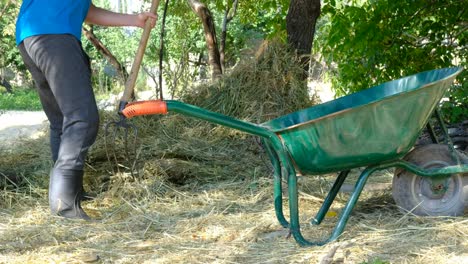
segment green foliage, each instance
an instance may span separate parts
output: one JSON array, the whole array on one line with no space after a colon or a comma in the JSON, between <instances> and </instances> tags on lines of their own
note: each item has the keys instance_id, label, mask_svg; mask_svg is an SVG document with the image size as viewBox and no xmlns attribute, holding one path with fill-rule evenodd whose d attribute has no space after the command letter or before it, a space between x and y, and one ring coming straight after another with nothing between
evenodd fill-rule
<instances>
[{"instance_id":1,"label":"green foliage","mask_svg":"<svg viewBox=\"0 0 468 264\"><path fill-rule=\"evenodd\" d=\"M326 0L323 6L321 26L315 46L315 51L320 53L330 69L330 76L332 84L338 95L342 95L368 88L383 82L423 71L452 66L467 66L467 44L468 34L466 29L467 8L466 1L452 1L448 0L438 1L427 0L409 1L397 1L389 0L352 2L345 4L332 0ZM467 114L466 95L466 81L467 75L465 71L458 79L462 92L452 92L453 105L464 104L462 108ZM461 117L463 113L455 114Z\"/></svg>"},{"instance_id":2,"label":"green foliage","mask_svg":"<svg viewBox=\"0 0 468 264\"><path fill-rule=\"evenodd\" d=\"M207 64L207 47L201 22L185 1L170 1L166 20L164 58L163 64L164 70L163 75L169 90L173 94L190 86L193 81L206 78L208 70L206 65L193 65L201 57L201 62ZM239 61L242 55L241 51L251 47L253 41L280 35L285 35L284 30L285 25L284 20L289 1L272 0L264 2L252 1L240 1L236 15L228 25L225 54L225 60L227 67L234 65ZM209 8L213 16L219 43L224 13L228 5L232 5L232 1L203 1ZM159 26L153 34L155 39L148 44L148 51L145 56L147 61L154 63L159 62ZM159 11L160 23L162 16L162 7Z\"/></svg>"},{"instance_id":3,"label":"green foliage","mask_svg":"<svg viewBox=\"0 0 468 264\"><path fill-rule=\"evenodd\" d=\"M244 24L262 33L265 38L277 38L286 39L286 26L285 19L289 5L289 1L283 0L274 0L270 1L246 1L241 3L241 11L239 14L239 20Z\"/></svg>"},{"instance_id":4,"label":"green foliage","mask_svg":"<svg viewBox=\"0 0 468 264\"><path fill-rule=\"evenodd\" d=\"M199 19L190 8L185 0L170 1L166 21L165 45L163 63L165 81L170 90L180 90L190 85L193 81L205 78L208 69L206 65L207 53L203 28ZM284 0L269 0L267 1L240 1L236 14L228 25L225 54L225 60L227 67L234 65L241 59L242 51L249 48L260 40L278 36L285 39L285 18L290 1ZM94 26L94 33L119 61L130 71L141 35L142 29L127 27L104 27ZM15 23L21 1L1 1L9 4L0 18L0 32L2 32L0 44L0 67L11 67L15 71L21 71L26 72L17 48L15 44ZM82 41L84 49L92 57L93 83L97 92L121 91L122 87L120 81L109 69L109 65L88 40L83 36ZM164 0L160 2L158 24L151 33L143 63L146 68L157 69L159 61L160 34ZM224 13L228 6L232 6L233 0L217 0L215 1L203 1L209 8L213 16L219 41ZM113 10L119 12L129 12L136 11L130 9L131 1L121 1L121 10ZM93 4L110 10L111 4L110 0L95 0ZM139 11L146 11L149 7L150 1L146 0ZM194 64L200 56L202 59L201 64ZM139 74L144 75L142 69Z\"/></svg>"},{"instance_id":5,"label":"green foliage","mask_svg":"<svg viewBox=\"0 0 468 264\"><path fill-rule=\"evenodd\" d=\"M15 26L17 13L19 12L19 4L14 1L2 1L2 5L0 5L0 68L9 67L16 69L24 70L25 68L18 50L16 46L15 33Z\"/></svg>"},{"instance_id":6,"label":"green foliage","mask_svg":"<svg viewBox=\"0 0 468 264\"><path fill-rule=\"evenodd\" d=\"M261 39L276 36L285 36L285 25L284 18L288 9L289 1L283 0L271 0L267 1L241 1L235 17L228 25L226 48L226 65L234 65L240 58L240 51L248 47L253 39ZM181 62L186 64L200 54L206 54L206 46L202 28L199 18L191 11L187 1L170 1L166 25L164 64L166 71L175 71L173 65ZM142 29L113 27L109 28L96 26L93 30L95 34L121 63L127 66L127 71L133 61ZM25 71L21 58L15 45L15 23L21 2L2 0L2 5L6 6L5 10L0 19L0 32L2 32L0 46L0 67L12 65L20 70ZM102 80L107 78L112 80L113 87L118 83L114 76L109 75L105 70L107 63L87 39L83 37L82 41L84 48L93 60L93 64L95 87ZM158 25L152 32L143 64L149 67L156 67L159 59L160 29ZM209 8L215 18L216 32L220 34L224 12L228 6L232 5L232 0L218 0L214 1L203 1ZM111 5L109 0L98 0L93 2L97 6L109 9ZM159 14L159 22L161 22L164 1L162 1L158 10ZM130 5L128 1L122 1L123 10L114 11L130 11L125 9ZM146 0L140 11L147 9L150 1ZM187 78L194 78L194 74L198 74L199 68L193 74L185 74ZM165 78L174 77L174 72L166 74ZM205 61L206 55L202 55Z\"/></svg>"},{"instance_id":7,"label":"green foliage","mask_svg":"<svg viewBox=\"0 0 468 264\"><path fill-rule=\"evenodd\" d=\"M466 81L463 85L458 84L451 87L447 95L449 100L443 100L441 106L441 110L443 115L448 123L456 123L468 119L468 92L467 85Z\"/></svg>"},{"instance_id":8,"label":"green foliage","mask_svg":"<svg viewBox=\"0 0 468 264\"><path fill-rule=\"evenodd\" d=\"M0 93L0 110L40 110L42 109L37 92L32 89L15 89L15 92L13 94L9 93Z\"/></svg>"}]
</instances>

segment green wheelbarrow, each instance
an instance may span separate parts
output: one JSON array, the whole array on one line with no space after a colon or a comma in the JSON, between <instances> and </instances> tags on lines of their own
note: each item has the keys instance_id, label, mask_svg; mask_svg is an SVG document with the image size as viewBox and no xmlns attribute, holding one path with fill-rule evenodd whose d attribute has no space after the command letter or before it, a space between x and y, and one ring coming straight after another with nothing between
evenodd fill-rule
<instances>
[{"instance_id":1,"label":"green wheelbarrow","mask_svg":"<svg viewBox=\"0 0 468 264\"><path fill-rule=\"evenodd\" d=\"M239 130L261 138L274 167L274 205L277 218L282 226L289 229L297 242L302 246L323 245L338 238L342 232L369 176L376 171L396 167L393 183L393 196L398 206L413 213L432 215L462 215L468 190L468 158L454 149L451 145L432 144L418 148L413 147L416 141L445 93L462 69L458 68L447 68L420 73L385 83L338 99L289 114L262 124L249 123L201 108L173 100L162 101L156 100L129 103L121 113L128 118L140 115L159 114L175 112ZM323 241L308 241L302 235L299 221L297 175L316 175L339 172L337 178L312 223L316 225L321 223L351 169L365 167L357 180L354 189L340 215L337 224L328 238ZM290 216L288 222L283 213L282 178L287 181Z\"/></svg>"}]
</instances>

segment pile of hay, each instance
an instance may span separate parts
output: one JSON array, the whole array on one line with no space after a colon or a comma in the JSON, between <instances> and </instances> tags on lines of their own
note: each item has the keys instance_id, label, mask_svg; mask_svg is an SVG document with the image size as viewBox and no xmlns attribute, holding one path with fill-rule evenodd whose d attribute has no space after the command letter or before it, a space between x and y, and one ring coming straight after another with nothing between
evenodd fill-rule
<instances>
[{"instance_id":1,"label":"pile of hay","mask_svg":"<svg viewBox=\"0 0 468 264\"><path fill-rule=\"evenodd\" d=\"M131 160L138 156L139 163L135 167L139 179L155 178L155 175L162 180L177 185L185 185L191 182L216 182L223 178L236 179L250 177L252 170L261 171L266 176L269 172L267 156L259 155L263 150L256 137L235 130L181 115L170 114L162 117L156 116L139 117L131 120L138 128L138 150L130 153L131 157L123 151L124 147L121 139L116 141L117 161L131 168ZM259 123L311 106L314 102L309 96L306 82L302 79L304 71L295 55L283 44L276 41L264 43L261 55L246 60L239 64L229 73L213 83L203 84L188 88L181 96L180 101L242 120ZM106 159L104 135L101 134L90 154L90 164L97 164L106 171L116 171L118 168L109 168ZM92 178L105 178L100 169L96 171L90 170L90 174L102 174ZM108 120L114 117L103 112L102 120ZM120 168L127 177L129 169Z\"/></svg>"},{"instance_id":2,"label":"pile of hay","mask_svg":"<svg viewBox=\"0 0 468 264\"><path fill-rule=\"evenodd\" d=\"M261 50L256 56L244 60L220 80L209 84L193 87L182 94L182 101L192 104L233 117L257 123L261 123L286 114L309 107L315 103L308 93L307 83L304 79L304 70L297 56L287 48L287 46L277 41L267 41L261 46Z\"/></svg>"}]
</instances>

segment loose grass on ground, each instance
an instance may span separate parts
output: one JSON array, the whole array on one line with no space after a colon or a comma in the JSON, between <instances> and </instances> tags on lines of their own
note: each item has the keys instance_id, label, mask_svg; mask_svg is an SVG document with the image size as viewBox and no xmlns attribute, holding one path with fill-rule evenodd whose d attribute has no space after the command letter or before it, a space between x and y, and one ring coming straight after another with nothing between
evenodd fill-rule
<instances>
[{"instance_id":1,"label":"loose grass on ground","mask_svg":"<svg viewBox=\"0 0 468 264\"><path fill-rule=\"evenodd\" d=\"M462 263L466 261L468 224L466 218L419 217L400 212L392 200L389 190L363 193L339 241L321 247L301 248L277 222L273 208L272 181L269 167L259 159L254 162L247 162L248 158L255 160L255 155L240 148L232 147L245 155L243 161L237 158L241 155L222 156L232 162L230 171L216 172L216 177L209 179L210 173L219 170L216 165L190 166L193 174L208 178L186 179L184 184L173 183L169 180L176 168L171 167L161 168L157 161L148 161L147 167L155 169L139 180L130 180L128 174L112 175L105 190L100 190L99 185L90 185L100 177L88 164L86 189L99 192L96 201L84 203L85 210L99 220L94 222L71 221L49 215L47 203L48 152L42 151L45 145L38 140L33 142L26 142L8 153L10 158L6 160L2 152L0 164L19 168L27 165L17 161L26 157L34 163L27 163L28 169L18 171L19 181L17 188L10 185L3 185L0 201L0 263L82 263L87 259L100 258L96 263L319 263L330 251L337 250L333 258L338 263ZM329 233L349 194L341 193L321 226L312 228L308 223L319 207L334 179L334 175L302 177L300 181L300 211L304 234L307 238L319 240ZM369 182L390 181L391 172L384 172Z\"/></svg>"},{"instance_id":2,"label":"loose grass on ground","mask_svg":"<svg viewBox=\"0 0 468 264\"><path fill-rule=\"evenodd\" d=\"M94 201L84 203L83 207L96 221L86 222L63 219L49 214L47 198L48 173L51 166L49 149L45 139L25 140L9 148L0 148L0 263L261 263L319 263L327 258L334 259L324 263L462 263L468 261L468 219L462 218L419 217L399 210L392 200L389 189L363 192L339 241L324 246L304 248L298 246L276 219L273 204L272 168L266 155L257 138L237 131L179 115L170 114L163 117L152 116L136 118L132 121L139 129L138 144L135 152L125 153L120 136L113 143L119 165L107 161L105 136L102 129L96 143L91 150L86 164L85 189L98 194ZM184 97L184 101L192 103L204 102L213 109L220 99L226 107L220 111L239 118L256 122L291 112L302 105L312 104L310 99L302 97L304 101L287 104L288 96L276 96L267 100L259 95L255 104L246 104L244 95L238 95L240 108L236 109L230 89L243 84L232 81L235 85L225 85L231 81L220 82L219 87L200 87L196 98ZM337 175L304 176L299 179L301 223L305 237L312 240L321 240L329 234L350 193L340 193L323 223L319 227L309 225ZM369 178L369 184L391 182L392 171L384 171ZM271 80L267 70L256 72L263 65L251 64L248 72ZM296 100L301 99L300 92L300 86L289 86L286 93ZM102 112L102 124L116 117L114 113ZM133 165L125 158L138 158L133 177L128 168ZM361 170L355 169L345 183L349 186ZM266 61L272 67L279 67L276 63L277 55ZM274 90L258 93L263 96L274 94ZM229 96L218 97L216 90ZM285 212L287 217L287 199L285 198Z\"/></svg>"}]
</instances>

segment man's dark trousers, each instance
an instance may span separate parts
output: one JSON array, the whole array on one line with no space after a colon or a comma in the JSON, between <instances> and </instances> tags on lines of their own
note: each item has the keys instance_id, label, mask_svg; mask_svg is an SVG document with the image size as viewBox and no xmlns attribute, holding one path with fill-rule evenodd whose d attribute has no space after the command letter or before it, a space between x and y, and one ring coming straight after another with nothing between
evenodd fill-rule
<instances>
[{"instance_id":1,"label":"man's dark trousers","mask_svg":"<svg viewBox=\"0 0 468 264\"><path fill-rule=\"evenodd\" d=\"M95 141L99 125L99 117L94 95L91 84L91 74L89 58L82 48L81 43L73 35L65 34L57 35L39 35L26 38L19 46L19 50L28 69L31 73L36 85L42 105L50 123L50 139L52 158L55 163L51 173L49 192L49 202L52 213L71 218L89 218L81 208L80 203L80 195L82 191L83 171L88 149Z\"/></svg>"}]
</instances>

